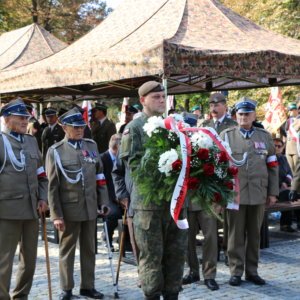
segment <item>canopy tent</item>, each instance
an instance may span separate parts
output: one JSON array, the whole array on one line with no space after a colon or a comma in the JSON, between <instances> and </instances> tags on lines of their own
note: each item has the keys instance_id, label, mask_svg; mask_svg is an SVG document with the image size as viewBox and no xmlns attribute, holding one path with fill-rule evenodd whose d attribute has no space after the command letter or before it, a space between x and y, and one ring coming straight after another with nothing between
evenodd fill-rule
<instances>
[{"instance_id":1,"label":"canopy tent","mask_svg":"<svg viewBox=\"0 0 300 300\"><path fill-rule=\"evenodd\" d=\"M136 96L137 87L146 80L163 78L167 79L170 94L231 89L239 89L300 84L300 41L285 37L264 29L226 8L216 0L125 0L106 20L85 36L65 49L46 59L18 69L0 72L0 93L20 92L42 94L82 94L115 96Z\"/></svg>"},{"instance_id":2,"label":"canopy tent","mask_svg":"<svg viewBox=\"0 0 300 300\"><path fill-rule=\"evenodd\" d=\"M9 69L14 69L21 66L27 65L40 60L49 56L65 48L67 44L61 41L40 26L34 23L25 27L5 33L0 36L0 70Z\"/></svg>"}]
</instances>

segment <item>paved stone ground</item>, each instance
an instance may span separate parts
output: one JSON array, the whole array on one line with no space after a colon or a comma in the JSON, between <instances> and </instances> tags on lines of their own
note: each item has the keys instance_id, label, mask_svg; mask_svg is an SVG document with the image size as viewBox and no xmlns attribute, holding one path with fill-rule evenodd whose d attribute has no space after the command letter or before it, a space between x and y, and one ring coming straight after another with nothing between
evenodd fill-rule
<instances>
[{"instance_id":1,"label":"paved stone ground","mask_svg":"<svg viewBox=\"0 0 300 300\"><path fill-rule=\"evenodd\" d=\"M266 286L261 287L245 282L239 287L232 287L228 285L229 275L229 270L221 260L218 264L218 271L216 279L220 286L220 290L212 292L205 287L202 280L199 284L184 286L184 289L179 298L182 300L201 299L291 299L300 299L300 260L299 256L300 250L300 232L289 234L283 234L278 231L278 224L271 225L271 248L261 250L261 258L259 268L259 273L267 282ZM96 277L95 288L101 290L105 295L105 299L114 299L114 289L112 284L112 280L107 251L103 244L99 243L96 266ZM122 263L119 284L119 295L120 299L132 300L143 299L142 291L137 286L137 276L136 267L128 264ZM34 299L47 300L48 296L47 275L43 242L39 241L37 266L32 289L29 299ZM50 259L51 265L52 289L53 299L57 299L60 292L58 268L58 245L49 242ZM77 250L75 265L75 282L76 286L73 291L75 295L79 294L80 271L79 264L79 254ZM12 288L14 287L16 268L18 259L16 254L12 283ZM114 270L116 270L118 252L114 252L113 257ZM80 296L73 298L82 299L88 299ZM199 246L199 256L201 256L200 250Z\"/></svg>"}]
</instances>

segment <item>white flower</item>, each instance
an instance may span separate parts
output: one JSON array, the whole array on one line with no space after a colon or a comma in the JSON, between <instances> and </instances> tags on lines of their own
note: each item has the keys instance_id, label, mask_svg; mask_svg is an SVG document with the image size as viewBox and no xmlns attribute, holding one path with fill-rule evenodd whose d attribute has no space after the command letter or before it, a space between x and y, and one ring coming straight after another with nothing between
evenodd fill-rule
<instances>
[{"instance_id":1,"label":"white flower","mask_svg":"<svg viewBox=\"0 0 300 300\"><path fill-rule=\"evenodd\" d=\"M178 158L178 154L175 149L171 149L171 150L165 152L161 154L159 160L158 164L158 168L161 173L165 173L166 176L170 176L170 172L172 171L172 165Z\"/></svg>"},{"instance_id":2,"label":"white flower","mask_svg":"<svg viewBox=\"0 0 300 300\"><path fill-rule=\"evenodd\" d=\"M199 131L200 132L195 132L191 137L190 141L191 141L193 147L198 148L206 148L208 149L213 147L213 141L208 135L204 133Z\"/></svg>"},{"instance_id":3,"label":"white flower","mask_svg":"<svg viewBox=\"0 0 300 300\"><path fill-rule=\"evenodd\" d=\"M164 122L162 118L162 117L153 116L149 118L143 127L143 129L149 137L151 137L153 132L155 132L156 129L162 127L160 128L164 128Z\"/></svg>"}]
</instances>

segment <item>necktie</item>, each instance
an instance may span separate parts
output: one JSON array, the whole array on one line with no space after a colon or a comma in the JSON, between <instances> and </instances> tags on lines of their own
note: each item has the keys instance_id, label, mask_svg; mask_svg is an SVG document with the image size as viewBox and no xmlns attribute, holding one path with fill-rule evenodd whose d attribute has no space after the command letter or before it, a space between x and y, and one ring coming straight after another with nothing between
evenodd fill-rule
<instances>
[{"instance_id":1,"label":"necktie","mask_svg":"<svg viewBox=\"0 0 300 300\"><path fill-rule=\"evenodd\" d=\"M220 127L220 122L217 120L215 123L215 129L218 129L219 125Z\"/></svg>"}]
</instances>

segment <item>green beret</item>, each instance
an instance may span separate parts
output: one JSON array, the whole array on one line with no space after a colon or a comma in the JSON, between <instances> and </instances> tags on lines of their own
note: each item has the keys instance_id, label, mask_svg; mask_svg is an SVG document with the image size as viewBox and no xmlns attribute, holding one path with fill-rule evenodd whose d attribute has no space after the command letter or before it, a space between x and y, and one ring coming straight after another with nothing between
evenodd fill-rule
<instances>
[{"instance_id":1,"label":"green beret","mask_svg":"<svg viewBox=\"0 0 300 300\"><path fill-rule=\"evenodd\" d=\"M191 108L191 112L193 112L197 110L201 110L200 106L198 105L196 105Z\"/></svg>"},{"instance_id":2,"label":"green beret","mask_svg":"<svg viewBox=\"0 0 300 300\"><path fill-rule=\"evenodd\" d=\"M95 103L95 105L92 110L96 110L107 111L108 107L105 105L101 103Z\"/></svg>"},{"instance_id":3,"label":"green beret","mask_svg":"<svg viewBox=\"0 0 300 300\"><path fill-rule=\"evenodd\" d=\"M163 85L161 83L154 81L147 81L149 82L145 82L143 85L142 84L138 90L138 93L140 97L146 96L147 95L152 92L160 92L165 90Z\"/></svg>"},{"instance_id":4,"label":"green beret","mask_svg":"<svg viewBox=\"0 0 300 300\"><path fill-rule=\"evenodd\" d=\"M289 111L293 110L297 110L297 106L296 103L289 103L288 105L288 109Z\"/></svg>"}]
</instances>

